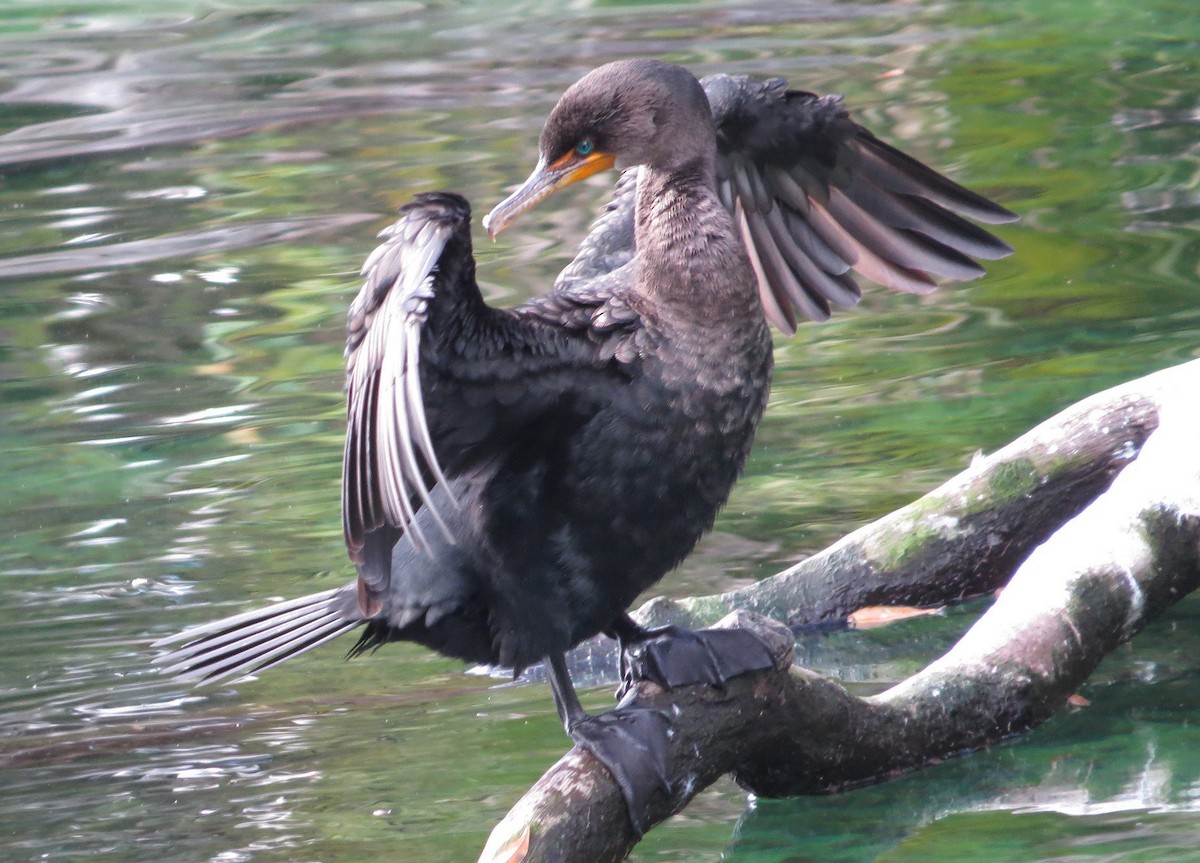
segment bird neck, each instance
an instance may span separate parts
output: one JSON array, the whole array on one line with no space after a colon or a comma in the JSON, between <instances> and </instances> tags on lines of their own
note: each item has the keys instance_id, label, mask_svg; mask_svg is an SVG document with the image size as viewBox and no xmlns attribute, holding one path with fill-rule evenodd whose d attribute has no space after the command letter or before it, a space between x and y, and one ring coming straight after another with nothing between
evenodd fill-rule
<instances>
[{"instance_id":1,"label":"bird neck","mask_svg":"<svg viewBox=\"0 0 1200 863\"><path fill-rule=\"evenodd\" d=\"M759 314L756 284L731 217L717 196L712 159L702 159L668 171L642 166L635 207L635 243L638 259L638 290L650 296L656 303L686 306L700 319L723 318L732 315Z\"/></svg>"}]
</instances>

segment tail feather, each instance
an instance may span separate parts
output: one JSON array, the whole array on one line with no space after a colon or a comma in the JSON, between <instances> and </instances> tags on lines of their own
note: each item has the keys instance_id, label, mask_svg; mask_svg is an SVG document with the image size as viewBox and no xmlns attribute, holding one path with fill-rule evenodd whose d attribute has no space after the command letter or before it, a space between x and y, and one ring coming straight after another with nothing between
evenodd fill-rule
<instances>
[{"instance_id":1,"label":"tail feather","mask_svg":"<svg viewBox=\"0 0 1200 863\"><path fill-rule=\"evenodd\" d=\"M156 665L165 666L162 670L182 681L210 682L225 678L240 677L271 667L320 645L361 625L365 621L354 613L357 603L347 601L347 588L343 587L314 594L189 628L155 642L154 647L170 647L153 660Z\"/></svg>"},{"instance_id":2,"label":"tail feather","mask_svg":"<svg viewBox=\"0 0 1200 863\"><path fill-rule=\"evenodd\" d=\"M287 633L323 616L325 612L324 607L307 605L296 610L286 611L275 616L265 617L260 614L254 619L235 623L231 621L218 621L221 626L206 633L186 631L182 635L191 635L193 639L171 651L171 657L183 661L163 669L164 673L178 671L198 654L212 655L217 648L224 648L228 651L235 651L275 635Z\"/></svg>"}]
</instances>

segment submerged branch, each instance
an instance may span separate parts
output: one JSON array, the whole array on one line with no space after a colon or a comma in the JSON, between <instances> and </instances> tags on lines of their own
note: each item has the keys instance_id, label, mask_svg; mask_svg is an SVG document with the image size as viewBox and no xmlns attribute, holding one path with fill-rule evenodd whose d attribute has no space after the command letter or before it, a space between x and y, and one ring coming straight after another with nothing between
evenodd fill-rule
<instances>
[{"instance_id":1,"label":"submerged branch","mask_svg":"<svg viewBox=\"0 0 1200 863\"><path fill-rule=\"evenodd\" d=\"M1053 714L1108 653L1200 583L1200 409L1192 404L1200 387L1200 361L1195 361L1094 396L1055 417L908 507L860 530L824 552L756 587L678 604L702 619L715 609L736 604L794 622L840 616L866 604L942 602L1007 585L997 601L948 654L888 691L866 699L850 694L835 681L803 669L782 667L737 678L721 691L699 686L664 692L648 682L639 683L638 699L672 715L672 796L660 799L651 821L662 821L722 774L731 773L745 788L764 796L822 793L882 779L1022 732ZM606 771L585 752L573 749L538 782L495 829L481 860L621 860L636 843L620 793ZM735 623L786 641L786 627L743 614Z\"/></svg>"}]
</instances>

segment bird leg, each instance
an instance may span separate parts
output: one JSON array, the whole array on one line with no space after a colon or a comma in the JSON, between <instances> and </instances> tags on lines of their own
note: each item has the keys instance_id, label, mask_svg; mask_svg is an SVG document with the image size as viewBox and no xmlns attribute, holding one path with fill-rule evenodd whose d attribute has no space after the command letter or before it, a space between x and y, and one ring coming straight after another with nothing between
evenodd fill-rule
<instances>
[{"instance_id":1,"label":"bird leg","mask_svg":"<svg viewBox=\"0 0 1200 863\"><path fill-rule=\"evenodd\" d=\"M631 825L639 840L644 833L651 799L656 792L670 793L668 731L670 721L664 713L656 709L624 703L611 711L593 716L584 711L569 675L564 655L560 653L548 656L549 677L558 713L571 740L598 759L613 777L625 800Z\"/></svg>"},{"instance_id":2,"label":"bird leg","mask_svg":"<svg viewBox=\"0 0 1200 863\"><path fill-rule=\"evenodd\" d=\"M643 627L626 614L622 614L607 632L618 640L622 685L617 696L625 695L639 680L649 680L667 689L696 684L704 684L719 687L734 677L750 672L774 667L775 660L767 644L749 630L720 628L695 631L671 625L655 628Z\"/></svg>"}]
</instances>

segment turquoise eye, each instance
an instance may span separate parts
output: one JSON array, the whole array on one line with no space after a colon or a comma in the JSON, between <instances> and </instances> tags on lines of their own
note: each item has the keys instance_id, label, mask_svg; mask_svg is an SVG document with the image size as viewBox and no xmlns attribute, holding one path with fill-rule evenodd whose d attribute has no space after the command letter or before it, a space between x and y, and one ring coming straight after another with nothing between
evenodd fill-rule
<instances>
[{"instance_id":1,"label":"turquoise eye","mask_svg":"<svg viewBox=\"0 0 1200 863\"><path fill-rule=\"evenodd\" d=\"M583 139L575 146L575 153L580 156L588 156L594 149L594 145L589 139Z\"/></svg>"}]
</instances>

